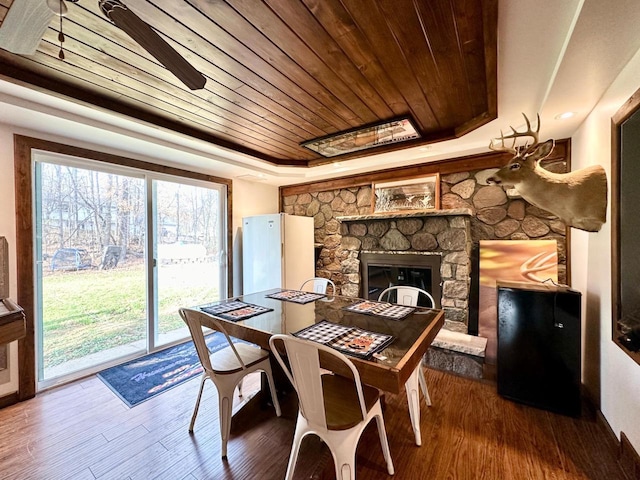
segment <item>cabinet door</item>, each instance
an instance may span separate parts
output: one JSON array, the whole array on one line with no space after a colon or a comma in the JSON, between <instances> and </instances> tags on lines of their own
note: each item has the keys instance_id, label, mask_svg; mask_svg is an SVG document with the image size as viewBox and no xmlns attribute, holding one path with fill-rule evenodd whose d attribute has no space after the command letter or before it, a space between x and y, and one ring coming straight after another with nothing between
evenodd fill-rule
<instances>
[{"instance_id":1,"label":"cabinet door","mask_svg":"<svg viewBox=\"0 0 640 480\"><path fill-rule=\"evenodd\" d=\"M498 288L498 359L497 363L498 393L513 400L549 410L577 416L580 411L580 295L576 293L542 292L509 288Z\"/></svg>"}]
</instances>

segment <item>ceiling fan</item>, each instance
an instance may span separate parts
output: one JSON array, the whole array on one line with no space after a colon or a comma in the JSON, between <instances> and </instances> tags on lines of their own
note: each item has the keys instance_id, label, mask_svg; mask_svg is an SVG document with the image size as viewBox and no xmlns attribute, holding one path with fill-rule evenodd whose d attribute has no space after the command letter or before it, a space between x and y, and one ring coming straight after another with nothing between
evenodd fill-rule
<instances>
[{"instance_id":1,"label":"ceiling fan","mask_svg":"<svg viewBox=\"0 0 640 480\"><path fill-rule=\"evenodd\" d=\"M188 62L151 27L119 0L98 0L99 7L103 14L115 25L126 33L137 43L155 58L189 88L195 90L204 88L207 79ZM66 2L78 3L78 0L14 0L4 20L0 26L0 47L14 53L33 56L54 15L64 16L67 12Z\"/></svg>"}]
</instances>

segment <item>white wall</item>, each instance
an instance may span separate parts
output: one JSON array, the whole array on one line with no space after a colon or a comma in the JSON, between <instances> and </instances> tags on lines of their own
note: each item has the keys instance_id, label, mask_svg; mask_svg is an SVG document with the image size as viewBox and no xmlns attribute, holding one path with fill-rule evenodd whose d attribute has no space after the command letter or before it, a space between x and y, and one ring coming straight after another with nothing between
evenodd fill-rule
<instances>
[{"instance_id":1,"label":"white wall","mask_svg":"<svg viewBox=\"0 0 640 480\"><path fill-rule=\"evenodd\" d=\"M636 451L640 451L640 367L612 341L611 280L611 207L609 203L608 220L599 233L588 233L572 230L571 257L573 287L583 292L584 352L584 365L583 380L588 390L600 403L600 409L618 438L621 431L626 434ZM593 164L601 164L607 172L610 192L611 176L611 118L631 95L640 88L640 50L632 59L608 90L572 139L572 168L576 169Z\"/></svg>"},{"instance_id":2,"label":"white wall","mask_svg":"<svg viewBox=\"0 0 640 480\"><path fill-rule=\"evenodd\" d=\"M15 200L13 152L13 133L7 125L0 124L0 236L5 236L8 240L10 256L9 254L10 296L15 298L16 290L16 277L15 238L16 227L15 222Z\"/></svg>"},{"instance_id":3,"label":"white wall","mask_svg":"<svg viewBox=\"0 0 640 480\"><path fill-rule=\"evenodd\" d=\"M9 296L15 300L17 290L16 277L15 234L16 230L15 219L15 203L13 165L13 139L11 130L0 123L0 236L6 237L9 248ZM8 375L3 375L3 381L0 387L0 396L18 391L18 380L17 341L9 344L9 362Z\"/></svg>"},{"instance_id":4,"label":"white wall","mask_svg":"<svg viewBox=\"0 0 640 480\"><path fill-rule=\"evenodd\" d=\"M247 216L274 213L279 213L279 192L278 187L264 184L239 180L234 180L233 183L233 254L234 276L233 295L240 295L242 291L242 218Z\"/></svg>"}]
</instances>

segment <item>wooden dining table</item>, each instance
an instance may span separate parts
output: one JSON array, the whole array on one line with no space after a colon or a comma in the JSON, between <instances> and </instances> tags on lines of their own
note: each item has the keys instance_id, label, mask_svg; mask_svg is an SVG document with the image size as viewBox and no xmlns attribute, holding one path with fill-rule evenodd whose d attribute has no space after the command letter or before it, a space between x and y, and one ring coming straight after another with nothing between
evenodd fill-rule
<instances>
[{"instance_id":1,"label":"wooden dining table","mask_svg":"<svg viewBox=\"0 0 640 480\"><path fill-rule=\"evenodd\" d=\"M333 323L393 337L390 343L369 358L350 357L359 372L362 382L390 393L397 394L404 391L405 383L422 359L444 322L443 310L419 307L415 307L408 315L400 319L389 318L377 315L354 312L346 308L364 300L359 298L329 295L304 304L272 298L268 295L281 292L282 288L265 291L249 294L199 306L205 308L238 301L270 310L241 320L230 320L218 315L213 315L216 319L221 320L228 334L234 337L252 342L268 350L270 337L275 334L293 334L324 320ZM332 365L330 359L326 359L326 368L333 370L338 365ZM336 368L336 373L340 373L340 369Z\"/></svg>"}]
</instances>

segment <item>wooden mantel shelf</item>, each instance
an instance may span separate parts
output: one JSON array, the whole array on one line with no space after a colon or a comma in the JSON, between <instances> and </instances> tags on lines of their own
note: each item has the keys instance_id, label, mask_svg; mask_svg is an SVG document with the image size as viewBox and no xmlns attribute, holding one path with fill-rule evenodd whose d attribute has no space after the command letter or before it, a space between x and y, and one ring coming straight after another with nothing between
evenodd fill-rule
<instances>
[{"instance_id":1,"label":"wooden mantel shelf","mask_svg":"<svg viewBox=\"0 0 640 480\"><path fill-rule=\"evenodd\" d=\"M345 216L335 217L340 222L350 222L371 220L396 219L422 217L456 216L472 216L473 212L469 209L463 208L458 209L430 210L394 211L396 212L382 212L365 215Z\"/></svg>"},{"instance_id":2,"label":"wooden mantel shelf","mask_svg":"<svg viewBox=\"0 0 640 480\"><path fill-rule=\"evenodd\" d=\"M0 345L6 344L22 338L26 335L26 320L22 308L8 299L2 299L0 302Z\"/></svg>"}]
</instances>

